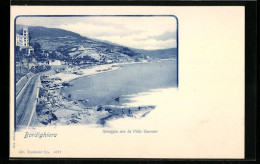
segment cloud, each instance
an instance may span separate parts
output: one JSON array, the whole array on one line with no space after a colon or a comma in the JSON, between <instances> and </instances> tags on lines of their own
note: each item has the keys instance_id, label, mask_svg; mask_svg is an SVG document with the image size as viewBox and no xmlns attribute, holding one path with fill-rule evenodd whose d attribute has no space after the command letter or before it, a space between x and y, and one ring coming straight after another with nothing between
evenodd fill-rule
<instances>
[{"instance_id":1,"label":"cloud","mask_svg":"<svg viewBox=\"0 0 260 164\"><path fill-rule=\"evenodd\" d=\"M134 48L147 49L160 49L176 47L176 27L177 27L175 18L171 17L145 17L147 16L138 17L130 16L132 17L119 16L121 17L109 16L105 16L96 17L98 16L90 17L26 17L17 19L17 23L29 25L34 25L59 28L75 32L87 37L110 41L115 43Z\"/></svg>"},{"instance_id":2,"label":"cloud","mask_svg":"<svg viewBox=\"0 0 260 164\"><path fill-rule=\"evenodd\" d=\"M153 37L157 40L167 40L175 38L176 40L176 31L174 32L166 32L160 35Z\"/></svg>"}]
</instances>

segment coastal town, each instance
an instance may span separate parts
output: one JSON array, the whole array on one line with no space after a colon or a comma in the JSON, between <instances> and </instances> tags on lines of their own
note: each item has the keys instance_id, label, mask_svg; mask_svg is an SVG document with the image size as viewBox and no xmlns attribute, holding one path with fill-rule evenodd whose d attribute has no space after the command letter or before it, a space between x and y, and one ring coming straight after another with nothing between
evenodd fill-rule
<instances>
[{"instance_id":1,"label":"coastal town","mask_svg":"<svg viewBox=\"0 0 260 164\"><path fill-rule=\"evenodd\" d=\"M78 58L75 60L62 58L59 54L60 52L43 49L38 42L30 43L31 36L28 27L23 27L21 32L16 34L16 46L15 50L16 72L16 89L17 100L16 114L17 126L22 127L27 125L34 126L59 125L82 124L98 124L104 126L107 120L126 117L137 118L145 117L156 106L134 106L136 107L122 106L104 105L86 106L89 100L83 99L72 99L70 93L68 96L61 91L62 88L71 86L70 81L78 78L100 74L106 72L118 70L126 64L135 63L142 63L156 61L142 55L138 58L131 58L126 55L122 54L115 56L105 58L105 57L91 50L83 47L77 48L74 47L73 50L83 49L84 52L93 52L89 56L93 57L85 60L87 58ZM31 82L34 88L28 95L25 93L21 93L27 86ZM113 101L118 102L120 101L120 97L114 97ZM26 112L27 108L31 108L35 110ZM75 51L74 54L69 53L70 57L79 52ZM31 115L30 119L26 119L30 116L25 115L24 113ZM36 105L34 107L34 100L36 101Z\"/></svg>"}]
</instances>

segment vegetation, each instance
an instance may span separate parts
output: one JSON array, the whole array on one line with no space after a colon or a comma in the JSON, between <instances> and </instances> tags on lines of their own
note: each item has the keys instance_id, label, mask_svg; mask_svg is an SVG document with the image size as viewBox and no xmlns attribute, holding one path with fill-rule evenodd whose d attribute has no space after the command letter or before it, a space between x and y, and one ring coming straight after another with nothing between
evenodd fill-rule
<instances>
[{"instance_id":1,"label":"vegetation","mask_svg":"<svg viewBox=\"0 0 260 164\"><path fill-rule=\"evenodd\" d=\"M32 46L34 50L29 54L27 50L25 49L20 49L20 47L16 46L15 47L15 52L16 70L16 82L17 82L24 76L31 71L35 73L50 70L50 68L52 67L43 65L39 66L38 63L41 62L45 62L47 63L49 59L48 56L49 52L47 51L43 51L40 44L36 42L32 44Z\"/></svg>"},{"instance_id":2,"label":"vegetation","mask_svg":"<svg viewBox=\"0 0 260 164\"><path fill-rule=\"evenodd\" d=\"M47 71L51 69L51 66L47 65L42 65L40 66L32 66L30 70L32 72L37 73Z\"/></svg>"}]
</instances>

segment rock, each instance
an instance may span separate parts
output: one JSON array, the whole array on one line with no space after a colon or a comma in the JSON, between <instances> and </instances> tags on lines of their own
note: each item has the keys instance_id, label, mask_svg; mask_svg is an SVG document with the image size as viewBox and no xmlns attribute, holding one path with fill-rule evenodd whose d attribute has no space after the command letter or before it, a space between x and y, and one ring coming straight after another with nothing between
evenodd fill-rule
<instances>
[{"instance_id":1,"label":"rock","mask_svg":"<svg viewBox=\"0 0 260 164\"><path fill-rule=\"evenodd\" d=\"M62 85L63 86L72 86L67 82L63 82Z\"/></svg>"},{"instance_id":2,"label":"rock","mask_svg":"<svg viewBox=\"0 0 260 164\"><path fill-rule=\"evenodd\" d=\"M56 115L52 113L51 114L51 118L52 116L51 121L56 121L57 119Z\"/></svg>"},{"instance_id":3,"label":"rock","mask_svg":"<svg viewBox=\"0 0 260 164\"><path fill-rule=\"evenodd\" d=\"M86 103L90 100L79 99L78 101L81 102Z\"/></svg>"},{"instance_id":4,"label":"rock","mask_svg":"<svg viewBox=\"0 0 260 164\"><path fill-rule=\"evenodd\" d=\"M78 123L79 121L75 119L71 119L70 122L73 123Z\"/></svg>"},{"instance_id":5,"label":"rock","mask_svg":"<svg viewBox=\"0 0 260 164\"><path fill-rule=\"evenodd\" d=\"M120 97L118 97L114 99L115 101L119 102L120 101Z\"/></svg>"},{"instance_id":6,"label":"rock","mask_svg":"<svg viewBox=\"0 0 260 164\"><path fill-rule=\"evenodd\" d=\"M113 110L110 108L105 108L105 111L108 111L109 113L113 113Z\"/></svg>"},{"instance_id":7,"label":"rock","mask_svg":"<svg viewBox=\"0 0 260 164\"><path fill-rule=\"evenodd\" d=\"M97 108L97 111L102 111L102 106L99 105Z\"/></svg>"},{"instance_id":8,"label":"rock","mask_svg":"<svg viewBox=\"0 0 260 164\"><path fill-rule=\"evenodd\" d=\"M57 77L53 79L58 80L59 80L60 82L61 78Z\"/></svg>"},{"instance_id":9,"label":"rock","mask_svg":"<svg viewBox=\"0 0 260 164\"><path fill-rule=\"evenodd\" d=\"M48 124L48 121L46 120L44 120L40 122L43 124L46 125Z\"/></svg>"}]
</instances>

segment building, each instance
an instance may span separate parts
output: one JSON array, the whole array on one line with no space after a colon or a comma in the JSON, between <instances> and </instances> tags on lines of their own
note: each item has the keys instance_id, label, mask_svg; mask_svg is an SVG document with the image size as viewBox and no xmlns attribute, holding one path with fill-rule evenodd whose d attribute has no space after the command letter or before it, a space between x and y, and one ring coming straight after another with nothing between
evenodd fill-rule
<instances>
[{"instance_id":1,"label":"building","mask_svg":"<svg viewBox=\"0 0 260 164\"><path fill-rule=\"evenodd\" d=\"M27 29L26 27L22 29L22 34L20 34L16 33L16 46L17 46L21 49L19 50L25 49L28 56L29 55L30 55L32 51L34 51L33 47L32 49L32 46L29 45L29 32L28 27Z\"/></svg>"},{"instance_id":2,"label":"building","mask_svg":"<svg viewBox=\"0 0 260 164\"><path fill-rule=\"evenodd\" d=\"M49 60L49 65L62 65L62 62L60 60L56 60L52 59L54 60Z\"/></svg>"},{"instance_id":3,"label":"building","mask_svg":"<svg viewBox=\"0 0 260 164\"><path fill-rule=\"evenodd\" d=\"M16 46L23 47L28 47L29 45L29 34L28 27L27 29L26 27L22 29L22 34L20 35L21 34L16 34Z\"/></svg>"}]
</instances>

